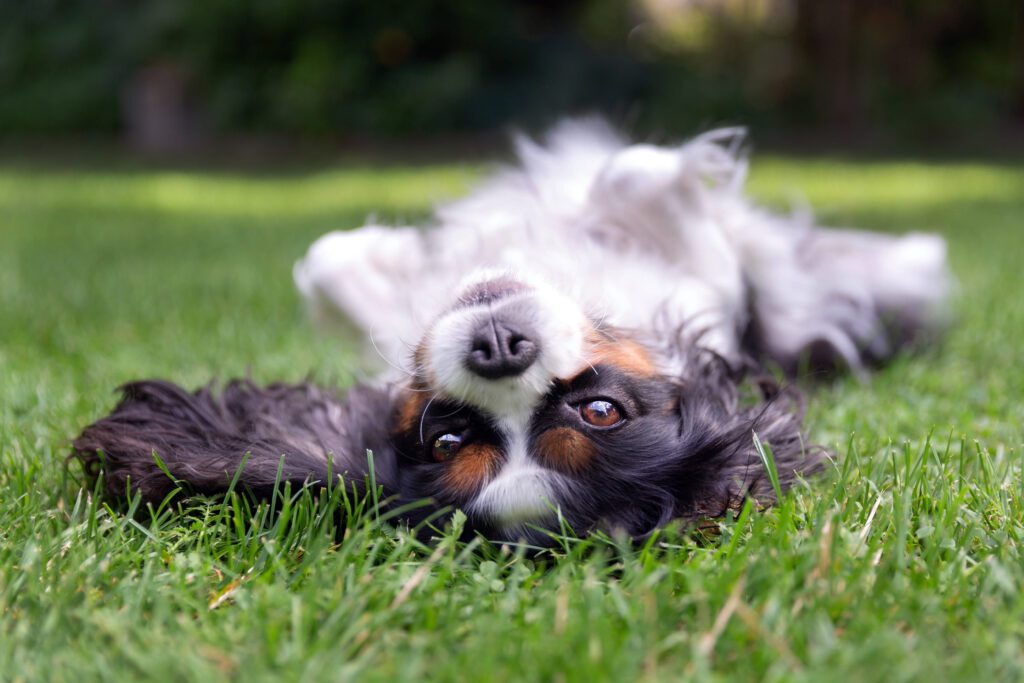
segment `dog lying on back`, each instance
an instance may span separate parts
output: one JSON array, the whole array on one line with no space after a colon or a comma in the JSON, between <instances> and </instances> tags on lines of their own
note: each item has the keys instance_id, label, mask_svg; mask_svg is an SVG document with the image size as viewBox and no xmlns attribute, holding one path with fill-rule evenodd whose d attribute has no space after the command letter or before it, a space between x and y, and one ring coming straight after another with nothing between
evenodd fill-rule
<instances>
[{"instance_id":1,"label":"dog lying on back","mask_svg":"<svg viewBox=\"0 0 1024 683\"><path fill-rule=\"evenodd\" d=\"M775 216L752 205L741 191L746 167L737 152L738 132L717 130L678 146L629 145L600 122L566 122L541 143L518 140L519 166L498 173L466 198L437 210L437 223L426 228L369 226L321 237L295 267L295 281L317 316L340 314L359 327L388 366L377 383L356 386L344 396L309 385L259 387L244 381L231 382L218 394L207 388L192 393L160 380L130 383L112 414L88 427L74 443L74 452L114 497L134 493L158 502L181 483L198 494L223 493L240 470L239 485L263 496L282 482L323 485L336 476L357 487L366 479L370 450L376 481L397 504L430 498L432 509L462 509L471 529L494 539L544 542L546 530L565 523L578 533L608 527L639 537L668 522L720 515L749 496L768 504L775 495L756 441L769 447L783 488L819 467L823 452L804 443L799 399L757 370L765 364L792 373L802 367L845 366L858 374L942 325L949 282L942 239L920 234L897 237L816 228L805 220Z\"/></svg>"}]
</instances>

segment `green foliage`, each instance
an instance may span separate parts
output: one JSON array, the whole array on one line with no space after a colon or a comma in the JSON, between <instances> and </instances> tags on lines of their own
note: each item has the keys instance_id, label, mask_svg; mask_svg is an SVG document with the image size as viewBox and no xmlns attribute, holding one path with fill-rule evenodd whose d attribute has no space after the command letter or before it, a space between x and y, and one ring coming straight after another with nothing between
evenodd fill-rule
<instances>
[{"instance_id":1,"label":"green foliage","mask_svg":"<svg viewBox=\"0 0 1024 683\"><path fill-rule=\"evenodd\" d=\"M432 200L459 193L474 173L447 165L379 170L350 166L281 176L101 166L58 171L8 162L0 165L0 465L0 679L16 681L159 680L858 680L1019 680L1024 674L1024 488L1022 438L1024 382L1022 276L1024 171L983 163L852 162L768 158L754 168L753 191L776 204L802 189L826 222L886 230L933 229L946 235L961 284L956 321L943 345L884 368L866 385L847 379L811 391L810 437L836 450L835 466L764 512L751 507L703 532L670 529L638 548L611 538L563 539L559 552L532 560L513 548L458 543L450 530L429 546L360 512L353 513L343 542L334 543L338 513L359 501L292 491L266 506L232 498L125 515L101 507L63 466L69 440L83 425L112 406L114 385L139 376L166 376L190 385L249 372L259 381L305 377L346 384L359 369L353 341L316 334L305 320L289 279L290 263L324 230L355 225L375 207L384 221L421 218Z\"/></svg>"},{"instance_id":2,"label":"green foliage","mask_svg":"<svg viewBox=\"0 0 1024 683\"><path fill-rule=\"evenodd\" d=\"M608 59L586 44L572 25L573 10L523 6L510 0L483 3L465 0L428 3L313 0L256 0L242 3L231 0L103 0L49 0L41 3L0 3L0 84L6 93L0 104L0 131L112 131L122 127L121 108L128 89L143 68L169 65L186 84L205 123L215 131L256 130L311 134L363 132L387 133L491 127L505 123L511 114L522 124L549 112L576 106L593 106L624 93L607 74L594 81L595 69Z\"/></svg>"},{"instance_id":3,"label":"green foliage","mask_svg":"<svg viewBox=\"0 0 1024 683\"><path fill-rule=\"evenodd\" d=\"M725 122L782 127L829 126L843 130L873 128L927 136L953 131L962 134L994 124L1019 121L1024 101L1020 45L1024 43L1024 10L1020 4L1001 0L915 2L787 1L662 3L637 0L576 0L554 3L458 0L431 2L326 0L39 0L0 4L0 133L115 132L130 124L131 91L156 66L186 90L183 117L212 133L252 131L310 135L371 133L381 135L539 125L568 112L599 110L644 129L683 131Z\"/></svg>"}]
</instances>

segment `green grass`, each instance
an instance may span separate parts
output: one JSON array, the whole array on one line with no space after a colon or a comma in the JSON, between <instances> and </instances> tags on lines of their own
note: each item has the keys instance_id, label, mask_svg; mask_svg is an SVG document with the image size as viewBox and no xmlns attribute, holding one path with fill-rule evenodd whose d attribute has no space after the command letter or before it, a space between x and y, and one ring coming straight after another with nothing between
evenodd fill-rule
<instances>
[{"instance_id":1,"label":"green grass","mask_svg":"<svg viewBox=\"0 0 1024 683\"><path fill-rule=\"evenodd\" d=\"M449 166L386 169L340 168L283 176L102 166L65 170L0 161L0 681L164 680L680 680L1020 680L1024 675L1024 478L1024 301L1024 169L981 163L847 162L769 158L755 166L751 188L772 205L803 194L825 222L884 230L928 229L947 235L960 285L956 323L941 346L886 367L867 385L847 379L811 391L809 433L838 453L837 466L767 511L748 510L704 538L671 530L641 548L602 538L569 546L543 563L504 549L442 541L427 547L364 516L338 545L333 542L335 500L285 499L272 511L240 502L192 506L184 515L122 516L92 502L63 467L69 439L113 404L113 387L131 378L162 375L190 385L246 373L259 380L315 378L344 385L360 374L353 342L318 334L308 326L290 281L290 266L312 239L328 229L358 224L371 211L387 222L423 218L432 200L461 192L480 170Z\"/></svg>"}]
</instances>

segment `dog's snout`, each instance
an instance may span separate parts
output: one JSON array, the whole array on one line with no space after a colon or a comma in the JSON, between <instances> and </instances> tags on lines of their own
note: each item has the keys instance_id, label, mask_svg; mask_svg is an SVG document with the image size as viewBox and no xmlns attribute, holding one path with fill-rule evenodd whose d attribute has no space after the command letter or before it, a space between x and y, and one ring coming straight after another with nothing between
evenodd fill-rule
<instances>
[{"instance_id":1,"label":"dog's snout","mask_svg":"<svg viewBox=\"0 0 1024 683\"><path fill-rule=\"evenodd\" d=\"M535 361L540 351L536 333L525 325L512 323L491 317L487 317L478 325L472 336L466 359L466 365L471 372L485 379L493 379L516 376L526 371Z\"/></svg>"}]
</instances>

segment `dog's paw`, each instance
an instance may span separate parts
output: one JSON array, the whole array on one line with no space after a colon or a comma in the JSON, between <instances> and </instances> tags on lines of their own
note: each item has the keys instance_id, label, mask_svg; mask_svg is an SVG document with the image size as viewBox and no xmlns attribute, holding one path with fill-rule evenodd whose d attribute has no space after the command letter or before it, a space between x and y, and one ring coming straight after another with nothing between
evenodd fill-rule
<instances>
[{"instance_id":1,"label":"dog's paw","mask_svg":"<svg viewBox=\"0 0 1024 683\"><path fill-rule=\"evenodd\" d=\"M294 265L293 274L296 285L316 316L321 317L342 314L367 333L380 328L388 329L394 318L402 315L404 298L408 295L411 277L423 268L423 242L420 232L413 228L393 228L370 225L351 231L337 231L326 234L313 243L305 256Z\"/></svg>"}]
</instances>

